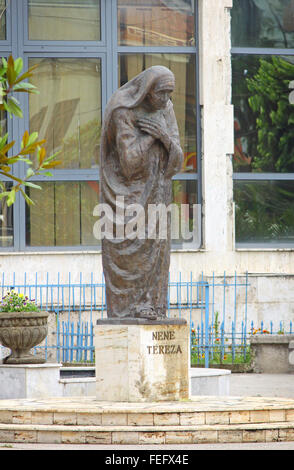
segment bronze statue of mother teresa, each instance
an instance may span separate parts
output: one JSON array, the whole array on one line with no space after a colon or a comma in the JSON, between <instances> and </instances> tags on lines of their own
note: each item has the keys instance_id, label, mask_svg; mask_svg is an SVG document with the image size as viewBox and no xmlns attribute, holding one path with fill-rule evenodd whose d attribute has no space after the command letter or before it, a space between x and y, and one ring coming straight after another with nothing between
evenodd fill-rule
<instances>
[{"instance_id":1,"label":"bronze statue of mother teresa","mask_svg":"<svg viewBox=\"0 0 294 470\"><path fill-rule=\"evenodd\" d=\"M106 287L107 317L113 319L121 319L138 318L150 320L158 320L166 318L168 283L170 260L171 232L171 217L168 213L166 237L150 237L147 228L148 206L161 204L168 208L172 201L172 177L181 170L183 155L180 145L178 128L171 100L171 96L175 86L175 78L170 70L162 66L153 66L142 72L116 91L112 96L106 107L102 129L100 171L101 173L100 202L109 205L116 214L118 210L118 201L123 201L123 208L134 205L142 207L145 212L145 236L133 238L125 236L126 220L119 217L114 218L114 232L117 236L102 238L102 261ZM155 225L161 222L158 217Z\"/></svg>"}]
</instances>

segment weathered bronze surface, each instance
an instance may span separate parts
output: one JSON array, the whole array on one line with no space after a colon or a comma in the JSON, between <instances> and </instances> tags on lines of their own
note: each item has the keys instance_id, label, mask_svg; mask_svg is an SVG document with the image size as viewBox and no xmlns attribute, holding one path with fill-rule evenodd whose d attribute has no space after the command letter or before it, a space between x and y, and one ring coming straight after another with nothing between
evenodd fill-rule
<instances>
[{"instance_id":1,"label":"weathered bronze surface","mask_svg":"<svg viewBox=\"0 0 294 470\"><path fill-rule=\"evenodd\" d=\"M98 319L96 322L97 325L149 325L149 318L147 317L142 318L136 317L121 317L123 318L115 317L103 319ZM178 318L158 317L157 319L152 321L152 325L186 325L187 321L183 318Z\"/></svg>"},{"instance_id":2,"label":"weathered bronze surface","mask_svg":"<svg viewBox=\"0 0 294 470\"><path fill-rule=\"evenodd\" d=\"M175 84L174 74L168 69L161 66L154 66L141 73L115 92L107 105L104 117L101 144L101 185L100 202L109 205L115 214L117 198L124 198L124 207L137 203L144 209L146 217L149 205L163 204L167 207L172 201L172 177L180 170L183 156L180 144L178 128L171 99ZM171 218L168 213L167 236L164 240L157 237L152 239L148 238L146 218L145 226L146 235L144 239L129 239L125 236L102 239L102 258L106 287L107 312L108 318L126 319L135 318L157 320L166 318L166 309L169 267L170 266ZM121 234L121 226L114 220L114 235Z\"/></svg>"}]
</instances>

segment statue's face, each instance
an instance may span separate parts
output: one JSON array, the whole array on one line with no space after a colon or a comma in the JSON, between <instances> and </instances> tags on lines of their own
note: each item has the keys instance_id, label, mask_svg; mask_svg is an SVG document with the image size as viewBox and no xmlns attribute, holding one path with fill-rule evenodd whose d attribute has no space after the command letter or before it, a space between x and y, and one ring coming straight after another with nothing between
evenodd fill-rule
<instances>
[{"instance_id":1,"label":"statue's face","mask_svg":"<svg viewBox=\"0 0 294 470\"><path fill-rule=\"evenodd\" d=\"M160 83L159 83L152 88L148 94L147 97L149 105L155 110L159 110L165 108L168 102L171 97L173 90L172 88L168 88L162 87Z\"/></svg>"}]
</instances>

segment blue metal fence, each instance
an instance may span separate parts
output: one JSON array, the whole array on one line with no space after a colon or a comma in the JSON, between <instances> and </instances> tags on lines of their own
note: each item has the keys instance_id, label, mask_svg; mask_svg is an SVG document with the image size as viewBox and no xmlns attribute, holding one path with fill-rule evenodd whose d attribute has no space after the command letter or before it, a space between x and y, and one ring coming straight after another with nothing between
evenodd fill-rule
<instances>
[{"instance_id":1,"label":"blue metal fence","mask_svg":"<svg viewBox=\"0 0 294 470\"><path fill-rule=\"evenodd\" d=\"M48 336L43 344L34 349L45 349L46 358L55 349L57 361L68 362L79 361L94 361L94 347L93 342L94 328L97 318L106 318L105 284L103 276L101 280L95 279L93 272L87 278L81 273L74 276L70 272L65 280L59 273L53 283L48 273L42 276L37 273L33 276L25 273L21 282L16 273L8 274L2 273L0 285L0 292L3 297L10 289L27 296L38 304L40 309L56 314L56 329L52 332L53 340ZM189 281L183 281L181 274L177 280L169 279L167 304L167 317L180 317L185 316L191 325L195 311L199 311L199 317L201 321L209 315L208 292L208 283L204 280L194 281L191 273Z\"/></svg>"},{"instance_id":2,"label":"blue metal fence","mask_svg":"<svg viewBox=\"0 0 294 470\"><path fill-rule=\"evenodd\" d=\"M87 322L66 322L57 322L56 342L57 358L58 362L66 363L81 362L85 363L87 362L94 363L95 358L94 351L94 324Z\"/></svg>"},{"instance_id":3,"label":"blue metal fence","mask_svg":"<svg viewBox=\"0 0 294 470\"><path fill-rule=\"evenodd\" d=\"M245 361L248 353L248 339L251 334L264 334L277 332L292 333L292 322L289 326L279 325L277 330L271 322L268 331L263 323L257 327L248 320L248 274L239 277L236 273L230 276L225 273L221 276L212 275L208 278L203 275L196 282L191 272L189 280L183 280L181 273L174 280L170 275L168 290L167 317L185 317L190 325L191 363L207 366L216 361L223 362L229 357L232 363L241 358ZM9 274L3 273L0 279L0 293L3 297L7 291L13 289L35 300L41 309L53 313L50 317L54 319L50 334L41 346L36 348L45 350L46 359L54 354L57 362L94 362L94 327L98 318L106 318L105 286L104 279L96 279L92 272L87 277L81 273L74 275L70 272L65 280L59 273L53 283L48 273L30 276L26 272L21 282L15 273Z\"/></svg>"}]
</instances>

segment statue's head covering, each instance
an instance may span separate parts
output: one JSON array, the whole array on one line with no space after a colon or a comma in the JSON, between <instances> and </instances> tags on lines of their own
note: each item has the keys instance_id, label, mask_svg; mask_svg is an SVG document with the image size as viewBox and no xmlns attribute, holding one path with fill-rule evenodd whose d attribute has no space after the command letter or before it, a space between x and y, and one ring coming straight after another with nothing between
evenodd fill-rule
<instances>
[{"instance_id":1,"label":"statue's head covering","mask_svg":"<svg viewBox=\"0 0 294 470\"><path fill-rule=\"evenodd\" d=\"M107 131L113 111L119 108L126 108L131 109L136 107L142 103L153 86L158 84L160 89L169 89L173 90L175 85L175 78L173 73L167 68L163 66L152 66L138 75L114 92L105 109L102 131L101 146L101 152L104 152L106 148L107 138Z\"/></svg>"}]
</instances>

